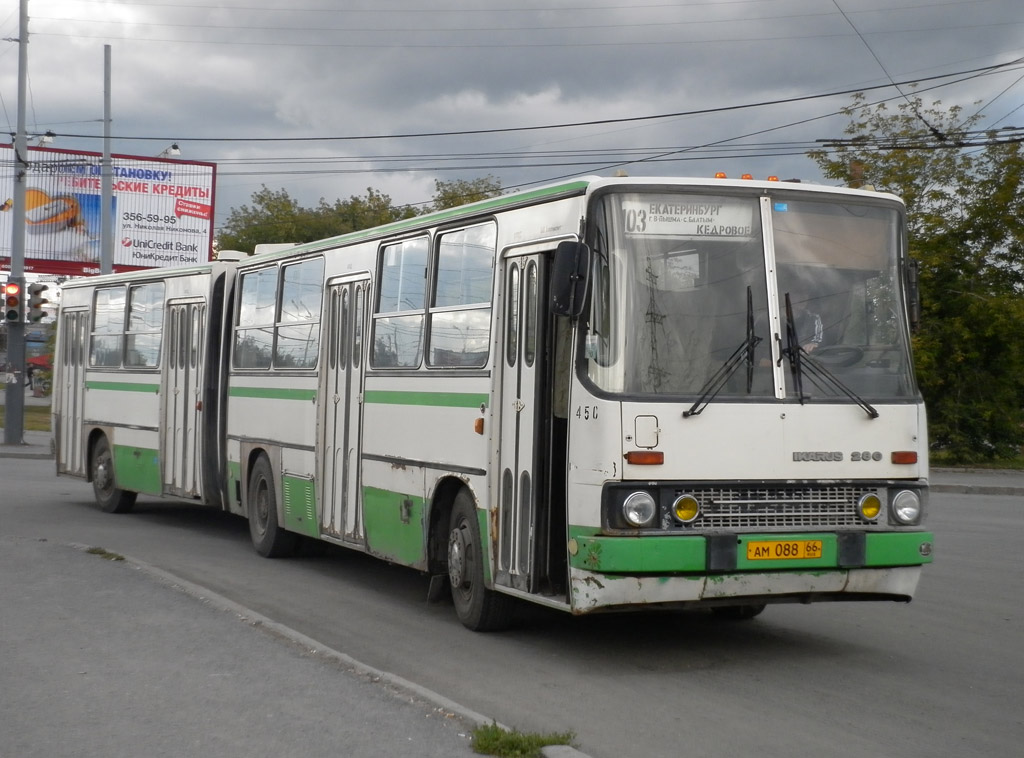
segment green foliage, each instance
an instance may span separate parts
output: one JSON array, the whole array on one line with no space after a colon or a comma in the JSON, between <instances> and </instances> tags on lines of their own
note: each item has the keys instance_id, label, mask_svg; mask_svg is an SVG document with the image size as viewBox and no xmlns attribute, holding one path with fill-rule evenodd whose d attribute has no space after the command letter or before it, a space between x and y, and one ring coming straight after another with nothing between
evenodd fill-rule
<instances>
[{"instance_id":1,"label":"green foliage","mask_svg":"<svg viewBox=\"0 0 1024 758\"><path fill-rule=\"evenodd\" d=\"M552 745L572 745L575 736L572 732L544 734L529 734L503 728L494 723L474 728L472 738L472 748L477 754L499 756L503 758L538 758L541 748Z\"/></svg>"},{"instance_id":2,"label":"green foliage","mask_svg":"<svg viewBox=\"0 0 1024 758\"><path fill-rule=\"evenodd\" d=\"M454 207L502 195L502 190L500 180L488 174L488 176L472 180L435 181L435 192L432 206L427 210L436 211Z\"/></svg>"},{"instance_id":3,"label":"green foliage","mask_svg":"<svg viewBox=\"0 0 1024 758\"><path fill-rule=\"evenodd\" d=\"M928 407L931 449L946 463L971 463L1019 457L1024 439L1024 242L1024 157L1020 143L1006 142L989 133L980 149L963 147L980 116L963 117L960 107L943 109L938 101L926 107L918 96L903 103L894 114L883 105L867 106L862 95L845 111L852 119L845 132L851 139L831 152L815 151L810 154L828 177L850 183L862 182L901 196L907 203L910 255L921 262L922 328L913 340L919 381Z\"/></svg>"},{"instance_id":4,"label":"green foliage","mask_svg":"<svg viewBox=\"0 0 1024 758\"><path fill-rule=\"evenodd\" d=\"M276 192L264 187L252 195L252 205L233 208L218 238L219 248L252 253L258 243L306 243L416 216L414 209L394 207L390 197L368 187L366 197L352 196L347 200L337 200L332 205L322 198L314 209L302 207L283 189Z\"/></svg>"},{"instance_id":5,"label":"green foliage","mask_svg":"<svg viewBox=\"0 0 1024 758\"><path fill-rule=\"evenodd\" d=\"M378 226L418 215L412 207L396 207L389 196L367 187L366 196L355 196L329 204L323 197L316 206L311 208L302 207L283 189L275 191L264 186L252 195L252 204L232 209L218 237L219 249L252 253L258 243L305 243ZM472 180L436 181L433 202L424 212L441 210L500 195L502 191L500 181L491 176Z\"/></svg>"}]
</instances>

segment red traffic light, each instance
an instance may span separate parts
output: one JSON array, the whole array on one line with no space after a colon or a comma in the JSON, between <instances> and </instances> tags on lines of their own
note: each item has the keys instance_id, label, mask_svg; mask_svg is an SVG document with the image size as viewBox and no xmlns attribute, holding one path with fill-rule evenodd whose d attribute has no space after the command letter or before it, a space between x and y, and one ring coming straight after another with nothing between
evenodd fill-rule
<instances>
[{"instance_id":1,"label":"red traffic light","mask_svg":"<svg viewBox=\"0 0 1024 758\"><path fill-rule=\"evenodd\" d=\"M9 322L20 322L22 311L22 286L18 283L12 282L8 282L3 285L4 307L4 319Z\"/></svg>"}]
</instances>

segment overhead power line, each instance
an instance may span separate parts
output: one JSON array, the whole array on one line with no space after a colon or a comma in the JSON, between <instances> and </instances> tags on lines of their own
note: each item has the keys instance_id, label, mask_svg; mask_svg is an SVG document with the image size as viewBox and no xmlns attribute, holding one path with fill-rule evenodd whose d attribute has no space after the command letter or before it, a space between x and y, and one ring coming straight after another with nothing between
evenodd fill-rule
<instances>
[{"instance_id":1,"label":"overhead power line","mask_svg":"<svg viewBox=\"0 0 1024 758\"><path fill-rule=\"evenodd\" d=\"M118 140L158 141L226 143L345 142L352 141L444 137L536 131L631 123L722 113L824 99L864 92L874 91L918 83L990 73L1022 65L1024 58L1018 58L1013 61L927 77L864 87L858 87L824 93L740 104L649 115L538 125L429 132L400 133L371 135L343 135L304 137L185 137L180 135L164 136L115 136ZM59 137L89 139L99 138L98 135L57 133Z\"/></svg>"}]
</instances>

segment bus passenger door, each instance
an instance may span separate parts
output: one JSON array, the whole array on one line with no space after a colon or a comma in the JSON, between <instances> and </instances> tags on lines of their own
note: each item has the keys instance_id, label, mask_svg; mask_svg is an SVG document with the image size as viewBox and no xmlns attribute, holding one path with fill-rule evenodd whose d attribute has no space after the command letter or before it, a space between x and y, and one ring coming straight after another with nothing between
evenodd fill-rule
<instances>
[{"instance_id":1,"label":"bus passenger door","mask_svg":"<svg viewBox=\"0 0 1024 758\"><path fill-rule=\"evenodd\" d=\"M85 373L88 351L88 311L63 311L61 318L61 354L54 359L61 362L60 384L52 389L58 395L56 402L59 412L60 427L58 431L58 472L85 476L86 464L84 456L82 433L82 422L84 410Z\"/></svg>"},{"instance_id":2,"label":"bus passenger door","mask_svg":"<svg viewBox=\"0 0 1024 758\"><path fill-rule=\"evenodd\" d=\"M205 326L206 306L204 301L170 302L166 319L167 329L165 364L166 379L163 401L163 472L165 493L188 497L201 496L200 462L201 458L202 389L201 382L204 360L202 340Z\"/></svg>"},{"instance_id":3,"label":"bus passenger door","mask_svg":"<svg viewBox=\"0 0 1024 758\"><path fill-rule=\"evenodd\" d=\"M369 279L364 277L329 284L321 363L320 407L321 411L318 472L322 487L321 533L349 543L362 544L365 538L361 512L360 479L362 378Z\"/></svg>"},{"instance_id":4,"label":"bus passenger door","mask_svg":"<svg viewBox=\"0 0 1024 758\"><path fill-rule=\"evenodd\" d=\"M539 560L543 558L546 540L538 527L538 503L547 486L546 463L549 459L548 400L543 390L546 319L543 315L543 294L546 284L542 266L545 257L535 255L507 259L504 268L504 346L501 357L500 462L497 583L530 592L537 591Z\"/></svg>"}]
</instances>

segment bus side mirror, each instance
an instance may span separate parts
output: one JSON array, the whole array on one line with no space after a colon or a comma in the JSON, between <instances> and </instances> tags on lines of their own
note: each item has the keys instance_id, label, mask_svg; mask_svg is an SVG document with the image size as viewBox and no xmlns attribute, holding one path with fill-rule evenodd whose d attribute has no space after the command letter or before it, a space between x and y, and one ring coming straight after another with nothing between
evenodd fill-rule
<instances>
[{"instance_id":1,"label":"bus side mirror","mask_svg":"<svg viewBox=\"0 0 1024 758\"><path fill-rule=\"evenodd\" d=\"M907 276L907 300L908 318L910 329L915 332L919 329L921 316L920 283L920 262L916 260L908 259Z\"/></svg>"},{"instance_id":2,"label":"bus side mirror","mask_svg":"<svg viewBox=\"0 0 1024 758\"><path fill-rule=\"evenodd\" d=\"M587 288L590 268L590 251L585 243L572 241L560 242L555 251L551 274L551 308L555 315L577 318L582 311Z\"/></svg>"}]
</instances>

